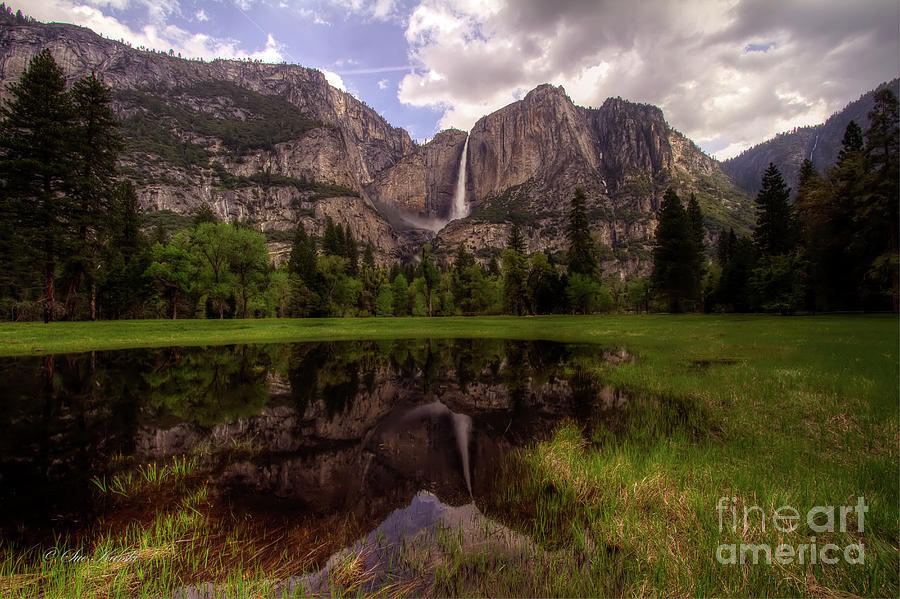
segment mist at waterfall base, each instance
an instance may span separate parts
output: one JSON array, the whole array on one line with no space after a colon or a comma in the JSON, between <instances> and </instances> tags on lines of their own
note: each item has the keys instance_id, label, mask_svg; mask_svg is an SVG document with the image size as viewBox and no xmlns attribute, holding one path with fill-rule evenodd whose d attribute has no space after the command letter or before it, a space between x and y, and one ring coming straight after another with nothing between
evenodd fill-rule
<instances>
[{"instance_id":1,"label":"mist at waterfall base","mask_svg":"<svg viewBox=\"0 0 900 599\"><path fill-rule=\"evenodd\" d=\"M606 396L596 380L578 375L572 364L606 363L617 350L544 342L457 339L404 341L311 343L130 350L89 354L0 359L0 373L8 383L2 391L4 435L0 443L0 534L12 543L39 543L62 534L85 534L100 521L113 522L134 512L128 505L109 504L91 481L124 475L141 465L170 463L174 456L198 456L199 477L208 481L211 505L225 518L252 518L255 523L347 521L360 533L371 530L393 510L406 506L423 489L450 506L478 502L492 492L507 454L514 447L546 438L563 418L587 422L599 407L613 409L625 400L617 394ZM158 501L152 496L139 498L145 507Z\"/></svg>"},{"instance_id":2,"label":"mist at waterfall base","mask_svg":"<svg viewBox=\"0 0 900 599\"><path fill-rule=\"evenodd\" d=\"M468 216L470 207L466 199L467 163L469 135L467 134L460 156L453 202L448 218L430 217L411 214L397 210L395 207L379 202L377 206L382 215L394 225L403 228L423 229L435 233L439 232L451 222Z\"/></svg>"}]
</instances>

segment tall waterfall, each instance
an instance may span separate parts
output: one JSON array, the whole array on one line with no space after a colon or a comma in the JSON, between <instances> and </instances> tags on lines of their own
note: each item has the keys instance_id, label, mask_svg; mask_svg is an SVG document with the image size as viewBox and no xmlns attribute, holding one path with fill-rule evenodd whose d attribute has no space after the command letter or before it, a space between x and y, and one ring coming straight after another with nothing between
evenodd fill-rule
<instances>
[{"instance_id":1,"label":"tall waterfall","mask_svg":"<svg viewBox=\"0 0 900 599\"><path fill-rule=\"evenodd\" d=\"M466 203L466 182L467 152L469 137L467 133L460 159L458 176L451 216L451 220L455 219L464 218L468 213L468 207Z\"/></svg>"}]
</instances>

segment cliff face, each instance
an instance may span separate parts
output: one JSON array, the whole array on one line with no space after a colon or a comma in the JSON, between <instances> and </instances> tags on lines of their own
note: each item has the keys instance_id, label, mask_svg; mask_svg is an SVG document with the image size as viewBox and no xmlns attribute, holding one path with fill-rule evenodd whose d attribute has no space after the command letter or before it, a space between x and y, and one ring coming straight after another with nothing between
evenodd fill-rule
<instances>
[{"instance_id":1,"label":"cliff face","mask_svg":"<svg viewBox=\"0 0 900 599\"><path fill-rule=\"evenodd\" d=\"M280 96L313 119L338 128L342 135L357 178L362 185L370 182L373 175L415 148L406 130L391 127L376 112L348 94L329 86L322 72L293 65L278 65L241 61L219 60L208 62L181 59L163 54L136 50L120 43L104 39L85 28L63 24L37 24L14 27L5 27L0 30L0 82L4 85L18 78L32 56L44 48L49 48L67 76L74 80L94 71L115 89L153 89L155 95L165 98L165 90L190 87L210 81L228 81L239 87L263 94Z\"/></svg>"},{"instance_id":2,"label":"cliff face","mask_svg":"<svg viewBox=\"0 0 900 599\"><path fill-rule=\"evenodd\" d=\"M421 219L446 220L450 215L456 187L460 158L466 137L464 132L456 130L447 130L439 133L428 143L419 147L399 160L395 165L380 172L366 189L368 195L377 203L390 206L411 214Z\"/></svg>"},{"instance_id":3,"label":"cliff face","mask_svg":"<svg viewBox=\"0 0 900 599\"><path fill-rule=\"evenodd\" d=\"M659 108L610 98L598 109L575 106L561 88L542 84L523 99L479 120L470 133L467 178L467 201L473 210L468 218L453 222L439 232L436 241L439 253L450 254L460 242L483 258L503 247L511 222L517 223L523 231L528 251L546 250L561 255L567 244L565 233L569 203L577 187L584 188L595 239L609 248L603 268L623 274L650 272L650 249L660 198L671 185L686 199L694 192L705 212L711 240L722 230L731 227L745 230L752 217L749 198L731 184L716 162L701 152L694 144L668 126Z\"/></svg>"},{"instance_id":4,"label":"cliff face","mask_svg":"<svg viewBox=\"0 0 900 599\"><path fill-rule=\"evenodd\" d=\"M705 212L711 238L729 226L745 230L752 219L749 197L736 189L717 164L667 124L659 108L610 98L599 108L576 107L561 88L542 84L523 99L480 119L468 135L468 163L464 179L469 216L450 222L466 132L443 131L421 147L357 99L328 85L322 72L297 66L221 60L201 62L135 49L72 25L33 24L0 28L0 88L18 78L32 56L47 47L72 81L93 71L113 88L115 110L122 121L128 147L121 161L121 172L135 182L143 209L190 214L204 203L222 219L254 220L269 236L274 254L284 254L288 232L300 221L314 236L322 233L326 216L348 226L358 240L375 244L380 262L403 258L431 239L439 255L450 256L462 242L483 260L500 253L512 222L521 226L529 251L564 252L568 205L576 187L585 189L594 236L608 248L604 268L622 274L649 273L651 244L659 202L667 186L674 186L684 198L695 192Z\"/></svg>"},{"instance_id":5,"label":"cliff face","mask_svg":"<svg viewBox=\"0 0 900 599\"><path fill-rule=\"evenodd\" d=\"M201 204L209 204L221 219L256 220L265 232L287 231L302 221L310 233L320 234L327 214L349 226L361 241L373 241L383 259L402 257L407 241L395 232L362 191L376 174L416 148L406 131L389 126L378 114L355 98L330 86L321 72L297 66L221 60L200 62L139 50L100 37L85 28L61 24L34 24L0 28L0 90L19 77L33 55L48 47L71 82L94 71L113 89L115 111L124 124L127 148L121 162L122 172L136 183L140 201L146 211L167 210L189 215Z\"/></svg>"}]
</instances>

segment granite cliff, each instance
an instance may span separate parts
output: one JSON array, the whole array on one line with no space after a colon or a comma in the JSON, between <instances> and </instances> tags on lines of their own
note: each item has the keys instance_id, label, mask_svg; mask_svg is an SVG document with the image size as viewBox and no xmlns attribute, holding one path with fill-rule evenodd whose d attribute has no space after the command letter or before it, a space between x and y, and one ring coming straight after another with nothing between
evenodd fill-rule
<instances>
[{"instance_id":1,"label":"granite cliff","mask_svg":"<svg viewBox=\"0 0 900 599\"><path fill-rule=\"evenodd\" d=\"M330 86L321 72L293 65L224 60L205 62L134 48L69 24L35 24L0 27L0 88L17 79L33 55L48 47L71 81L93 71L113 88L115 110L123 123L127 146L120 170L136 183L142 207L149 214L191 215L201 204L208 204L221 219L255 221L269 237L274 255L284 254L291 231L299 221L314 235L322 235L326 216L349 226L357 239L374 243L381 261L407 258L430 239L440 256L448 257L463 242L483 260L499 253L512 222L522 226L529 251L563 252L568 204L576 186L586 189L595 237L609 248L604 267L621 274L647 273L656 212L664 190L672 184L684 196L695 192L705 212L711 240L725 227L745 229L752 220L749 196L735 188L718 164L667 124L660 109L615 98L594 109L576 106L559 86L541 85L523 99L480 119L469 133L448 129L420 146L355 97ZM467 217L451 221L464 146L469 164L462 176Z\"/></svg>"}]
</instances>

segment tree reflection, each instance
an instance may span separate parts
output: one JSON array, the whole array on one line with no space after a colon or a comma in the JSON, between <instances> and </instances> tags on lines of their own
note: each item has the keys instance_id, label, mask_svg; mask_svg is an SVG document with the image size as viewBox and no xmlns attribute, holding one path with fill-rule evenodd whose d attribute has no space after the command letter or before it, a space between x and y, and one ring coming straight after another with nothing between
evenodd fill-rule
<instances>
[{"instance_id":1,"label":"tree reflection","mask_svg":"<svg viewBox=\"0 0 900 599\"><path fill-rule=\"evenodd\" d=\"M164 410L182 420L206 427L257 414L264 408L269 398L267 377L272 359L266 346L238 345L200 349L194 348L169 348L162 351L151 369L143 374L149 389L149 402L153 407Z\"/></svg>"}]
</instances>

